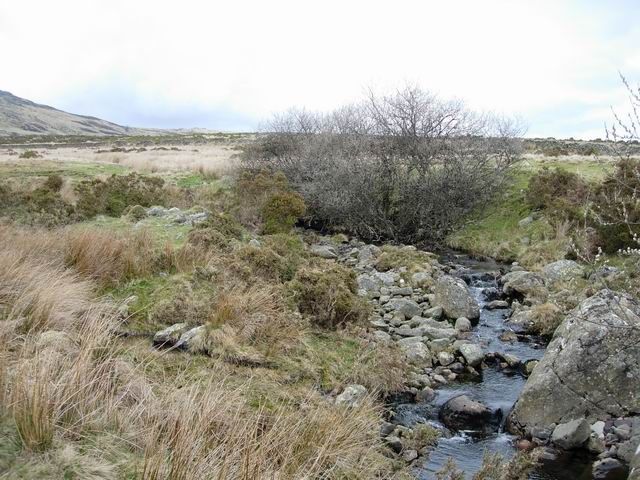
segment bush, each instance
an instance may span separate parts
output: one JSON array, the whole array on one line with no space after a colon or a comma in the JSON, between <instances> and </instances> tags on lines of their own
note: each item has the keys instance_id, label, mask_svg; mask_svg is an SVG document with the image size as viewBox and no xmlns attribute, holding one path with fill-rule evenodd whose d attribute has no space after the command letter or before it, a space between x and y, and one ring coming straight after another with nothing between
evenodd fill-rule
<instances>
[{"instance_id":1,"label":"bush","mask_svg":"<svg viewBox=\"0 0 640 480\"><path fill-rule=\"evenodd\" d=\"M120 217L128 206L139 205L147 207L154 205L164 205L166 196L163 188L164 182L161 178L146 176L133 173L121 176L113 175L104 181L99 179L85 180L76 186L76 193L78 194L77 209L82 216L89 218L99 214L104 214L115 217Z\"/></svg>"},{"instance_id":2,"label":"bush","mask_svg":"<svg viewBox=\"0 0 640 480\"><path fill-rule=\"evenodd\" d=\"M279 192L270 197L266 202L262 209L262 218L264 223L263 232L267 234L282 233L288 233L300 217L304 215L306 207L302 196L294 192Z\"/></svg>"},{"instance_id":3,"label":"bush","mask_svg":"<svg viewBox=\"0 0 640 480\"><path fill-rule=\"evenodd\" d=\"M41 156L37 151L31 150L26 150L20 154L18 158L25 159L29 159L40 158Z\"/></svg>"},{"instance_id":4,"label":"bush","mask_svg":"<svg viewBox=\"0 0 640 480\"><path fill-rule=\"evenodd\" d=\"M640 204L637 197L640 186L640 161L631 159L623 159L617 163L615 172L608 176L597 189L593 204L592 212L593 222L598 234L598 243L606 253L614 253L622 249L639 247L634 237L640 234Z\"/></svg>"},{"instance_id":5,"label":"bush","mask_svg":"<svg viewBox=\"0 0 640 480\"><path fill-rule=\"evenodd\" d=\"M545 168L531 177L526 194L526 201L532 209L544 209L549 216L562 219L575 220L581 218L589 192L589 184L576 174L559 168L551 169Z\"/></svg>"},{"instance_id":6,"label":"bush","mask_svg":"<svg viewBox=\"0 0 640 480\"><path fill-rule=\"evenodd\" d=\"M212 214L203 222L197 225L189 232L187 240L190 244L203 247L207 249L227 250L231 246L233 239L238 240L242 239L244 231L241 225L235 219L228 215L224 214Z\"/></svg>"},{"instance_id":7,"label":"bush","mask_svg":"<svg viewBox=\"0 0 640 480\"><path fill-rule=\"evenodd\" d=\"M322 327L333 329L344 324L365 319L370 312L370 308L366 302L356 294L357 290L356 275L352 270L336 264L302 267L296 274L291 283L294 298L301 313L309 315L315 324Z\"/></svg>"},{"instance_id":8,"label":"bush","mask_svg":"<svg viewBox=\"0 0 640 480\"><path fill-rule=\"evenodd\" d=\"M302 194L316 225L351 232L367 241L390 239L406 243L430 242L440 240L473 209L484 204L499 189L512 165L518 160L519 142L514 139L518 129L508 122L488 115L475 115L458 102L447 102L417 88L408 87L391 96L371 96L364 102L346 107L328 115L317 115L304 111L292 111L275 119L269 126L269 132L245 152L244 162L255 171L282 171L292 186Z\"/></svg>"},{"instance_id":9,"label":"bush","mask_svg":"<svg viewBox=\"0 0 640 480\"><path fill-rule=\"evenodd\" d=\"M59 192L64 184L64 180L61 176L56 174L52 174L47 177L44 184L44 188L52 191L53 192Z\"/></svg>"}]
</instances>

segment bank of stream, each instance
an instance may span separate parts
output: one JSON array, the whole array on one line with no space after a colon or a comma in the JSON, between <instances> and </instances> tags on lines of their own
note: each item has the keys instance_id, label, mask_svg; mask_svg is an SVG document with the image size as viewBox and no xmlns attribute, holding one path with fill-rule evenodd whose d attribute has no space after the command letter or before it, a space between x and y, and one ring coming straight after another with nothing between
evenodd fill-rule
<instances>
[{"instance_id":1,"label":"bank of stream","mask_svg":"<svg viewBox=\"0 0 640 480\"><path fill-rule=\"evenodd\" d=\"M515 455L517 438L505 431L504 421L527 380L520 369L501 368L497 361L486 366L478 378L453 382L436 389L436 399L427 403L407 403L394 405L395 413L394 422L411 428L418 423L429 423L442 432L441 437L426 459L417 468L418 478L425 480L434 479L436 473L443 468L449 458L453 458L469 479L480 467L486 452L498 452L506 459ZM501 341L501 334L509 328L504 323L510 313L509 308L487 310L487 303L494 298L499 289L495 274L505 267L491 261L477 261L463 255L448 254L440 260L452 268L452 273L465 279L481 309L479 322L473 327L471 340L481 346L485 352L495 352L499 358L506 354L513 355L523 362L541 358L544 353L544 342L535 337L519 336L518 340ZM482 434L472 431L450 432L439 419L440 409L448 400L462 394L485 404L494 411L501 410L503 419L496 433ZM529 477L533 480L588 480L592 478L592 459L581 453L568 453L548 460L535 469Z\"/></svg>"}]
</instances>

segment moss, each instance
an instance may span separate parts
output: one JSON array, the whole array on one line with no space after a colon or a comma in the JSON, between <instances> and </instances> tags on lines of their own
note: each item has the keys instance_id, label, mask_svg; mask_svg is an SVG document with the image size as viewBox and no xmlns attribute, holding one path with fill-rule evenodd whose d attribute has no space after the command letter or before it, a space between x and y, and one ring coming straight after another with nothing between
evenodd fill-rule
<instances>
[{"instance_id":1,"label":"moss","mask_svg":"<svg viewBox=\"0 0 640 480\"><path fill-rule=\"evenodd\" d=\"M375 264L377 270L382 271L387 271L396 268L404 267L411 271L430 270L430 264L432 260L432 254L409 247L399 247L386 245L382 248L382 252L378 257Z\"/></svg>"},{"instance_id":2,"label":"moss","mask_svg":"<svg viewBox=\"0 0 640 480\"><path fill-rule=\"evenodd\" d=\"M345 324L362 320L366 318L370 312L370 306L356 294L357 289L355 272L338 264L327 263L300 268L291 283L291 287L296 302L300 311L310 316L314 323L319 326L332 329Z\"/></svg>"}]
</instances>

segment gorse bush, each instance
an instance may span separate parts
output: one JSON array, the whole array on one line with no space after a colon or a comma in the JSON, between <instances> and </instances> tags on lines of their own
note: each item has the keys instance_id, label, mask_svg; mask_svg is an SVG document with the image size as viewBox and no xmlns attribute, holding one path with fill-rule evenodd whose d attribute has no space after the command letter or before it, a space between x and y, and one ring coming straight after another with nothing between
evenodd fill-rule
<instances>
[{"instance_id":1,"label":"gorse bush","mask_svg":"<svg viewBox=\"0 0 640 480\"><path fill-rule=\"evenodd\" d=\"M242 223L249 227L261 230L264 234L287 233L306 212L306 205L302 196L298 193L293 191L285 175L281 172L272 173L266 170L252 171L245 170L240 173L234 190L237 204L235 209L236 215Z\"/></svg>"},{"instance_id":2,"label":"gorse bush","mask_svg":"<svg viewBox=\"0 0 640 480\"><path fill-rule=\"evenodd\" d=\"M584 215L584 208L589 195L590 188L588 183L576 173L566 171L559 168L551 169L545 168L531 177L526 194L526 201L533 209L545 209L547 213L554 217L572 220L576 220Z\"/></svg>"},{"instance_id":3,"label":"gorse bush","mask_svg":"<svg viewBox=\"0 0 640 480\"><path fill-rule=\"evenodd\" d=\"M113 175L105 180L95 179L82 181L76 187L76 192L78 196L76 207L79 213L83 216L89 218L99 214L105 214L111 216L120 217L128 206L139 205L146 207L154 205L164 205L166 198L166 194L163 188L164 179L132 173L127 175Z\"/></svg>"},{"instance_id":4,"label":"gorse bush","mask_svg":"<svg viewBox=\"0 0 640 480\"><path fill-rule=\"evenodd\" d=\"M604 180L597 188L591 211L594 225L598 233L598 243L606 253L614 253L621 249L639 247L633 236L640 234L640 161L625 158L618 162L615 171Z\"/></svg>"},{"instance_id":5,"label":"gorse bush","mask_svg":"<svg viewBox=\"0 0 640 480\"><path fill-rule=\"evenodd\" d=\"M470 112L460 102L445 102L417 88L406 88L390 96L371 96L362 103L345 107L326 116L293 110L275 118L259 141L246 150L244 162L253 171L283 172L290 183L304 198L311 218L319 226L341 228L356 234L366 240L391 239L409 243L439 240L471 210L485 203L500 187L511 167L518 159L519 145L515 138L518 132L514 125L502 119Z\"/></svg>"},{"instance_id":6,"label":"gorse bush","mask_svg":"<svg viewBox=\"0 0 640 480\"><path fill-rule=\"evenodd\" d=\"M267 234L282 233L287 233L295 224L297 220L305 214L306 206L301 195L294 192L280 192L269 197L262 209L262 215L264 222L263 232Z\"/></svg>"},{"instance_id":7,"label":"gorse bush","mask_svg":"<svg viewBox=\"0 0 640 480\"><path fill-rule=\"evenodd\" d=\"M360 321L366 318L370 312L370 307L362 298L357 295L357 287L355 273L351 269L335 264L326 265L312 265L302 268L298 271L290 284L298 307L301 312L310 316L316 325L326 328L335 328L348 323Z\"/></svg>"}]
</instances>

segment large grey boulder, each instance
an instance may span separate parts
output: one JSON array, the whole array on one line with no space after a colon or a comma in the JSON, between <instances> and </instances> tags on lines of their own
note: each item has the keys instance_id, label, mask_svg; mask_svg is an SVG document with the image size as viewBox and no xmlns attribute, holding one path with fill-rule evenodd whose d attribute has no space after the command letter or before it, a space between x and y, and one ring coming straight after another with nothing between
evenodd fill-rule
<instances>
[{"instance_id":1,"label":"large grey boulder","mask_svg":"<svg viewBox=\"0 0 640 480\"><path fill-rule=\"evenodd\" d=\"M454 430L471 430L486 433L497 431L502 417L502 410L493 411L488 407L482 403L473 400L465 395L460 395L449 399L442 407L439 413L440 418L447 427Z\"/></svg>"},{"instance_id":2,"label":"large grey boulder","mask_svg":"<svg viewBox=\"0 0 640 480\"><path fill-rule=\"evenodd\" d=\"M576 262L572 260L560 260L548 264L544 267L542 272L544 277L551 283L561 280L566 280L577 277L580 277L584 275L584 268Z\"/></svg>"},{"instance_id":3,"label":"large grey boulder","mask_svg":"<svg viewBox=\"0 0 640 480\"><path fill-rule=\"evenodd\" d=\"M591 431L589 423L583 418L579 419L557 425L553 431L551 439L554 444L561 448L568 450L578 448L580 447L589 439Z\"/></svg>"},{"instance_id":4,"label":"large grey boulder","mask_svg":"<svg viewBox=\"0 0 640 480\"><path fill-rule=\"evenodd\" d=\"M447 275L442 275L436 282L434 288L435 300L435 304L443 307L444 314L448 317L453 319L465 317L471 320L479 319L480 311L477 301L472 297L466 284L462 279L457 278Z\"/></svg>"},{"instance_id":5,"label":"large grey boulder","mask_svg":"<svg viewBox=\"0 0 640 480\"><path fill-rule=\"evenodd\" d=\"M531 374L510 415L510 429L522 433L536 427L542 428L553 423L563 423L583 416L591 421L632 415L640 411L640 396L638 388L640 380L640 303L628 295L606 290L602 290L586 300L567 315L556 331L543 357Z\"/></svg>"},{"instance_id":6,"label":"large grey boulder","mask_svg":"<svg viewBox=\"0 0 640 480\"><path fill-rule=\"evenodd\" d=\"M545 297L548 293L543 278L539 275L535 273L526 271L513 271L504 275L500 280L503 286L503 291L506 295L511 296L534 297L538 298Z\"/></svg>"}]
</instances>

